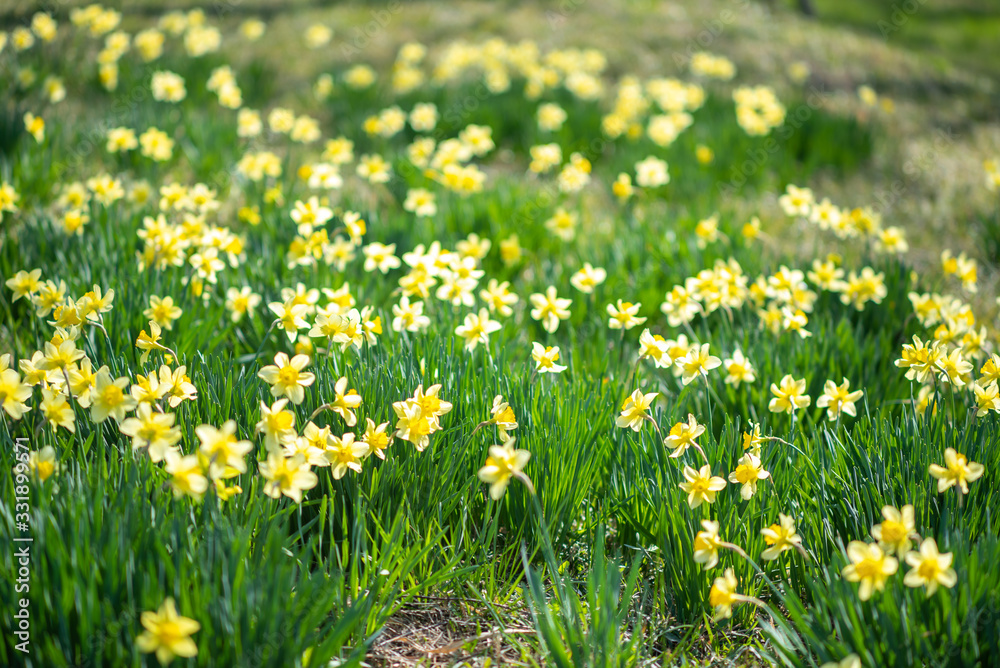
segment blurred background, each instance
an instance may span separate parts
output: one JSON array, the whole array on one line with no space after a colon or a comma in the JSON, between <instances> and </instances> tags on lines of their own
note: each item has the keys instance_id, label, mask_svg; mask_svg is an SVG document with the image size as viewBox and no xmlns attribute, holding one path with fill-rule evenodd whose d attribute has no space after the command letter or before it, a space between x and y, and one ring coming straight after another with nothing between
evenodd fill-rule
<instances>
[{"instance_id":1,"label":"blurred background","mask_svg":"<svg viewBox=\"0 0 1000 668\"><path fill-rule=\"evenodd\" d=\"M460 13L469 9L492 6L501 12L512 7L533 7L541 14L555 12L595 11L597 3L605 6L601 13L619 10L629 14L636 10L668 11L701 13L700 8L716 6L721 10L728 8L735 13L757 3L771 12L785 11L811 17L821 26L839 27L882 38L889 43L916 50L986 73L996 74L1000 68L1000 3L993 0L730 0L726 2L663 2L619 1L595 3L590 0L560 0L529 2L440 3L393 0L392 4L429 9L437 5L450 13ZM203 8L209 14L251 14L265 17L285 12L309 9L342 8L347 5L390 6L387 2L345 2L337 0L218 0L211 2L188 0L111 0L102 4L130 14L159 14L171 9ZM49 11L55 16L67 15L71 8L91 4L78 0L0 0L0 20L7 25L18 23L40 10Z\"/></svg>"},{"instance_id":2,"label":"blurred background","mask_svg":"<svg viewBox=\"0 0 1000 668\"><path fill-rule=\"evenodd\" d=\"M267 37L258 42L224 50L234 63L251 64L265 82L275 105L307 92L319 75L353 63L367 62L382 71L391 66L400 45L416 39L432 49L459 39L477 43L496 36L511 42L532 38L544 49L594 46L605 52L609 62L608 75L675 76L689 79L689 54L702 50L725 55L737 65L736 85L767 84L788 100L811 90L822 92L829 110L876 122L875 144L861 167L847 174L816 175L809 184L836 202L880 204L888 219L909 229L917 265L938 265L940 234L947 233L952 248L973 250L996 266L1000 257L1000 228L984 236L981 220L995 219L996 197L984 187L984 161L1000 158L1000 0L980 0L547 0L527 2L429 1L348 2L325 0L110 0L102 4L123 11L122 30L136 32L170 10L202 8L208 20L230 30L252 16L267 21ZM43 9L65 24L73 8L91 4L78 0L0 0L0 31L27 24L35 12ZM300 47L307 29L320 23L333 30L328 46L304 52ZM886 197L894 182L905 185L905 196Z\"/></svg>"}]
</instances>

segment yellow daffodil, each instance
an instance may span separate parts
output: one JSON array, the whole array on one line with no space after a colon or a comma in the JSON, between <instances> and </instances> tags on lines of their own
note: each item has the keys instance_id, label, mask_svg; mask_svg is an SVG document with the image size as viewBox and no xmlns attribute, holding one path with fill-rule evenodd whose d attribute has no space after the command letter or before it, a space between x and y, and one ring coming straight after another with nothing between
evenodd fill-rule
<instances>
[{"instance_id":1,"label":"yellow daffodil","mask_svg":"<svg viewBox=\"0 0 1000 668\"><path fill-rule=\"evenodd\" d=\"M161 326L151 320L149 323L149 335L143 328L137 338L134 345L144 353L140 356L140 364L145 364L151 352L154 350L169 352L169 349L160 343Z\"/></svg>"},{"instance_id":2,"label":"yellow daffodil","mask_svg":"<svg viewBox=\"0 0 1000 668\"><path fill-rule=\"evenodd\" d=\"M517 420L512 408L503 399L502 395L495 395L490 411L491 417L488 423L496 425L501 442L506 442L509 437L508 432L515 430L518 426Z\"/></svg>"},{"instance_id":3,"label":"yellow daffodil","mask_svg":"<svg viewBox=\"0 0 1000 668\"><path fill-rule=\"evenodd\" d=\"M333 434L327 434L327 442L324 454L329 462L333 478L338 480L342 478L348 470L352 470L359 474L362 470L362 461L370 452L368 444L363 441L355 441L355 434L349 432L339 437Z\"/></svg>"},{"instance_id":4,"label":"yellow daffodil","mask_svg":"<svg viewBox=\"0 0 1000 668\"><path fill-rule=\"evenodd\" d=\"M714 608L715 612L713 617L714 621L731 618L732 614L732 606L739 602L748 601L749 597L737 593L738 582L732 567L726 569L722 576L715 578L709 594L709 602Z\"/></svg>"},{"instance_id":5,"label":"yellow daffodil","mask_svg":"<svg viewBox=\"0 0 1000 668\"><path fill-rule=\"evenodd\" d=\"M174 450L168 450L165 454L165 471L171 475L170 484L176 497L189 496L198 502L208 488L208 480L205 476L197 454L183 455Z\"/></svg>"},{"instance_id":6,"label":"yellow daffodil","mask_svg":"<svg viewBox=\"0 0 1000 668\"><path fill-rule=\"evenodd\" d=\"M682 381L685 386L697 378L707 378L708 371L712 370L721 366L722 362L718 357L712 356L709 352L710 344L694 345L686 355L675 361L682 371Z\"/></svg>"},{"instance_id":7,"label":"yellow daffodil","mask_svg":"<svg viewBox=\"0 0 1000 668\"><path fill-rule=\"evenodd\" d=\"M615 304L608 304L607 311L610 317L609 322L609 328L617 330L628 330L645 322L647 318L638 316L638 312L641 307L640 303L623 302L620 298Z\"/></svg>"},{"instance_id":8,"label":"yellow daffodil","mask_svg":"<svg viewBox=\"0 0 1000 668\"><path fill-rule=\"evenodd\" d=\"M149 301L149 307L142 313L147 319L154 322L163 329L168 330L172 330L174 321L178 319L184 311L175 305L172 297L168 296L161 298L155 295L151 295Z\"/></svg>"},{"instance_id":9,"label":"yellow daffodil","mask_svg":"<svg viewBox=\"0 0 1000 668\"><path fill-rule=\"evenodd\" d=\"M41 369L52 370L65 370L73 366L77 361L84 357L84 352L77 349L76 344L73 340L65 340L56 345L51 342L46 342L43 357L39 365Z\"/></svg>"},{"instance_id":10,"label":"yellow daffodil","mask_svg":"<svg viewBox=\"0 0 1000 668\"><path fill-rule=\"evenodd\" d=\"M304 316L308 313L309 307L304 304L283 302L271 302L268 307L276 317L276 326L286 332L290 341L294 341L297 336L298 330L308 328L309 325Z\"/></svg>"},{"instance_id":11,"label":"yellow daffodil","mask_svg":"<svg viewBox=\"0 0 1000 668\"><path fill-rule=\"evenodd\" d=\"M823 393L817 400L816 406L820 408L826 408L828 419L832 421L838 419L842 413L854 417L856 413L855 403L864 395L862 390L849 392L850 382L844 377L842 384L838 386L831 380L826 381Z\"/></svg>"},{"instance_id":12,"label":"yellow daffodil","mask_svg":"<svg viewBox=\"0 0 1000 668\"><path fill-rule=\"evenodd\" d=\"M40 288L42 284L40 280L41 273L41 269L35 269L30 271L20 270L12 277L6 280L5 285L13 291L12 302L24 298L31 298ZM0 202L2 202L2 196L0 196Z\"/></svg>"},{"instance_id":13,"label":"yellow daffodil","mask_svg":"<svg viewBox=\"0 0 1000 668\"><path fill-rule=\"evenodd\" d=\"M385 452L392 442L392 434L386 432L389 422L382 423L377 425L371 418L366 418L366 428L360 441L367 446L369 454L373 454L384 461L386 459Z\"/></svg>"},{"instance_id":14,"label":"yellow daffodil","mask_svg":"<svg viewBox=\"0 0 1000 668\"><path fill-rule=\"evenodd\" d=\"M297 355L290 359L285 353L277 353L274 359L274 364L263 367L258 373L259 378L271 386L271 393L276 399L286 395L292 403L296 405L301 404L304 399L304 388L308 387L313 384L315 377L312 373L302 371L310 362L308 355Z\"/></svg>"},{"instance_id":15,"label":"yellow daffodil","mask_svg":"<svg viewBox=\"0 0 1000 668\"><path fill-rule=\"evenodd\" d=\"M136 640L136 645L142 653L154 653L161 665L168 665L175 657L188 658L197 656L198 649L191 636L200 630L201 626L197 621L178 614L173 598L167 598L156 612L143 611L140 620L145 630Z\"/></svg>"},{"instance_id":16,"label":"yellow daffodil","mask_svg":"<svg viewBox=\"0 0 1000 668\"><path fill-rule=\"evenodd\" d=\"M701 524L704 529L697 533L694 539L694 559L696 563L703 564L706 571L712 568L718 563L718 550L725 545L719 536L719 523L708 520L702 520Z\"/></svg>"},{"instance_id":17,"label":"yellow daffodil","mask_svg":"<svg viewBox=\"0 0 1000 668\"><path fill-rule=\"evenodd\" d=\"M489 317L488 309L483 308L477 313L466 314L463 324L458 326L455 330L455 334L464 340L464 348L470 352L474 351L479 343L488 344L490 334L501 329L502 325Z\"/></svg>"},{"instance_id":18,"label":"yellow daffodil","mask_svg":"<svg viewBox=\"0 0 1000 668\"><path fill-rule=\"evenodd\" d=\"M560 351L558 346L544 346L537 342L532 342L532 358L536 364L535 372L540 373L560 373L568 368L555 362L559 359Z\"/></svg>"},{"instance_id":19,"label":"yellow daffodil","mask_svg":"<svg viewBox=\"0 0 1000 668\"><path fill-rule=\"evenodd\" d=\"M64 394L54 392L45 387L42 391L42 400L38 408L48 423L52 426L53 430L60 426L75 434L75 416L72 408Z\"/></svg>"},{"instance_id":20,"label":"yellow daffodil","mask_svg":"<svg viewBox=\"0 0 1000 668\"><path fill-rule=\"evenodd\" d=\"M253 449L253 445L248 440L238 440L236 436L237 425L234 420L228 420L219 428L204 423L195 428L195 433L200 442L199 451L207 457L209 464L208 469L209 477L215 480L222 476L227 468L233 469L240 473L246 473L245 455Z\"/></svg>"},{"instance_id":21,"label":"yellow daffodil","mask_svg":"<svg viewBox=\"0 0 1000 668\"><path fill-rule=\"evenodd\" d=\"M812 398L805 394L806 388L806 379L794 379L789 373L780 380L780 385L772 383L770 389L774 397L770 400L768 408L772 412L787 412L793 415L796 410L809 406Z\"/></svg>"},{"instance_id":22,"label":"yellow daffodil","mask_svg":"<svg viewBox=\"0 0 1000 668\"><path fill-rule=\"evenodd\" d=\"M662 336L654 335L647 329L642 332L639 340L640 344L639 359L650 359L657 368L668 368L673 364L673 360L670 356L666 340Z\"/></svg>"},{"instance_id":23,"label":"yellow daffodil","mask_svg":"<svg viewBox=\"0 0 1000 668\"><path fill-rule=\"evenodd\" d=\"M768 561L776 559L782 552L793 549L803 551L801 544L802 538L797 534L794 519L790 516L779 513L779 522L761 530L765 543L769 546L760 554L763 560Z\"/></svg>"},{"instance_id":24,"label":"yellow daffodil","mask_svg":"<svg viewBox=\"0 0 1000 668\"><path fill-rule=\"evenodd\" d=\"M56 458L55 450L51 445L43 447L40 451L33 451L29 454L28 463L28 467L31 472L40 482L44 482L58 470L59 464Z\"/></svg>"},{"instance_id":25,"label":"yellow daffodil","mask_svg":"<svg viewBox=\"0 0 1000 668\"><path fill-rule=\"evenodd\" d=\"M570 315L569 308L573 300L566 298L559 298L555 286L549 286L544 294L540 293L530 295L529 300L533 307L530 314L533 319L542 323L542 327L546 332L553 333L558 329L560 321L568 319Z\"/></svg>"},{"instance_id":26,"label":"yellow daffodil","mask_svg":"<svg viewBox=\"0 0 1000 668\"><path fill-rule=\"evenodd\" d=\"M741 350L737 349L731 358L724 359L722 365L728 374L723 382L737 387L742 383L752 384L756 379L756 373L754 367L744 355Z\"/></svg>"},{"instance_id":27,"label":"yellow daffodil","mask_svg":"<svg viewBox=\"0 0 1000 668\"><path fill-rule=\"evenodd\" d=\"M901 357L894 362L895 366L906 369L905 379L915 381L923 384L929 381L938 369L938 362L944 354L942 346L936 341L929 346L917 336L913 335L913 344L904 344L902 348Z\"/></svg>"},{"instance_id":28,"label":"yellow daffodil","mask_svg":"<svg viewBox=\"0 0 1000 668\"><path fill-rule=\"evenodd\" d=\"M263 492L268 496L276 499L283 495L288 497L297 503L301 503L303 492L316 486L319 478L310 470L310 466L301 454L286 458L282 454L271 452L265 461L258 462L260 474L266 481Z\"/></svg>"},{"instance_id":29,"label":"yellow daffodil","mask_svg":"<svg viewBox=\"0 0 1000 668\"><path fill-rule=\"evenodd\" d=\"M748 500L757 492L757 481L769 478L770 474L763 467L759 458L751 453L746 453L739 460L736 468L729 476L729 482L741 485L741 496L744 500Z\"/></svg>"},{"instance_id":30,"label":"yellow daffodil","mask_svg":"<svg viewBox=\"0 0 1000 668\"><path fill-rule=\"evenodd\" d=\"M892 506L886 505L882 509L883 522L872 527L871 534L873 538L887 554L905 555L910 549L911 545L911 539L915 534L914 506L906 505L898 510Z\"/></svg>"},{"instance_id":31,"label":"yellow daffodil","mask_svg":"<svg viewBox=\"0 0 1000 668\"><path fill-rule=\"evenodd\" d=\"M489 455L484 466L478 471L478 477L484 482L490 485L490 495L492 499L498 500L502 497L511 478L516 476L523 481L527 481L527 477L523 475L523 470L532 455L526 450L513 448L516 440L512 436L501 446L496 445L489 447ZM528 481L529 489L533 490Z\"/></svg>"},{"instance_id":32,"label":"yellow daffodil","mask_svg":"<svg viewBox=\"0 0 1000 668\"><path fill-rule=\"evenodd\" d=\"M26 402L32 397L32 389L30 385L22 383L20 375L13 369L8 368L10 358L10 354L4 354L0 359L0 404L10 417L15 420L19 420L30 408Z\"/></svg>"},{"instance_id":33,"label":"yellow daffodil","mask_svg":"<svg viewBox=\"0 0 1000 668\"><path fill-rule=\"evenodd\" d=\"M616 425L621 428L631 429L637 432L641 429L643 421L649 418L648 411L658 394L656 392L644 394L640 389L636 389L623 403L621 412L619 416L616 420Z\"/></svg>"},{"instance_id":34,"label":"yellow daffodil","mask_svg":"<svg viewBox=\"0 0 1000 668\"><path fill-rule=\"evenodd\" d=\"M686 422L678 422L671 429L665 440L665 445L669 448L673 448L673 452L669 456L673 458L677 458L684 454L689 447L698 447L696 439L706 431L706 427L699 424L693 414L689 414Z\"/></svg>"},{"instance_id":35,"label":"yellow daffodil","mask_svg":"<svg viewBox=\"0 0 1000 668\"><path fill-rule=\"evenodd\" d=\"M570 280L572 286L584 294L592 294L597 285L602 284L606 279L606 271L602 268L598 267L594 267L589 263L585 263L581 269L574 273Z\"/></svg>"},{"instance_id":36,"label":"yellow daffodil","mask_svg":"<svg viewBox=\"0 0 1000 668\"><path fill-rule=\"evenodd\" d=\"M138 403L134 398L125 392L128 385L128 379L124 377L113 379L105 365L98 370L92 395L91 406L91 413L95 423L101 423L110 416L120 424L125 418L125 414L135 409Z\"/></svg>"},{"instance_id":37,"label":"yellow daffodil","mask_svg":"<svg viewBox=\"0 0 1000 668\"><path fill-rule=\"evenodd\" d=\"M255 426L255 433L262 433L265 438L265 446L269 453L280 453L282 447L296 438L295 423L295 414L285 409L288 399L279 399L269 407L262 401L260 407L260 419Z\"/></svg>"},{"instance_id":38,"label":"yellow daffodil","mask_svg":"<svg viewBox=\"0 0 1000 668\"><path fill-rule=\"evenodd\" d=\"M951 566L954 556L950 553L940 554L934 538L927 538L922 543L919 550L907 553L905 557L906 562L911 567L904 577L903 583L909 587L926 587L926 594L929 598L936 592L938 587L952 588L957 582L957 576L955 571Z\"/></svg>"},{"instance_id":39,"label":"yellow daffodil","mask_svg":"<svg viewBox=\"0 0 1000 668\"><path fill-rule=\"evenodd\" d=\"M683 471L685 482L679 483L679 487L688 494L688 504L693 509L698 507L704 503L710 504L714 503L717 492L725 488L726 480L712 474L710 465L706 464L697 470L685 464Z\"/></svg>"},{"instance_id":40,"label":"yellow daffodil","mask_svg":"<svg viewBox=\"0 0 1000 668\"><path fill-rule=\"evenodd\" d=\"M748 450L757 457L761 457L761 446L766 439L761 436L759 425L752 425L751 430L743 433L742 441L744 450Z\"/></svg>"},{"instance_id":41,"label":"yellow daffodil","mask_svg":"<svg viewBox=\"0 0 1000 668\"><path fill-rule=\"evenodd\" d=\"M357 423L357 419L354 409L358 408L362 403L362 397L358 394L356 390L347 388L348 381L346 377L342 377L335 383L334 390L335 395L334 399L330 404L330 408L344 419L347 426L352 427Z\"/></svg>"},{"instance_id":42,"label":"yellow daffodil","mask_svg":"<svg viewBox=\"0 0 1000 668\"><path fill-rule=\"evenodd\" d=\"M175 414L154 412L146 402L138 406L135 417L128 418L121 422L120 431L124 434L132 437L132 446L135 450L145 447L150 458L154 463L162 461L168 452L174 450L175 444L181 440L181 432L179 427L174 426Z\"/></svg>"},{"instance_id":43,"label":"yellow daffodil","mask_svg":"<svg viewBox=\"0 0 1000 668\"><path fill-rule=\"evenodd\" d=\"M429 437L433 430L433 421L424 414L419 404L411 401L394 402L393 409L397 417L396 432L399 438L413 443L419 452L423 451L429 444Z\"/></svg>"},{"instance_id":44,"label":"yellow daffodil","mask_svg":"<svg viewBox=\"0 0 1000 668\"><path fill-rule=\"evenodd\" d=\"M843 569L843 576L848 582L860 582L859 596L862 601L868 600L874 591L882 591L889 576L893 575L898 570L898 562L895 558L885 555L878 545L865 543L860 541L851 541L846 549L851 563Z\"/></svg>"},{"instance_id":45,"label":"yellow daffodil","mask_svg":"<svg viewBox=\"0 0 1000 668\"><path fill-rule=\"evenodd\" d=\"M983 475L985 470L982 464L968 461L965 455L958 453L950 447L945 450L945 466L934 464L929 465L929 474L938 480L938 492L943 493L953 486L957 486L963 494L968 494L968 483L973 482Z\"/></svg>"},{"instance_id":46,"label":"yellow daffodil","mask_svg":"<svg viewBox=\"0 0 1000 668\"><path fill-rule=\"evenodd\" d=\"M984 417L991 411L996 412L1000 412L1000 387L994 379L988 385L984 385L981 381L973 382L972 387L974 392L976 404L976 413L977 417Z\"/></svg>"}]
</instances>

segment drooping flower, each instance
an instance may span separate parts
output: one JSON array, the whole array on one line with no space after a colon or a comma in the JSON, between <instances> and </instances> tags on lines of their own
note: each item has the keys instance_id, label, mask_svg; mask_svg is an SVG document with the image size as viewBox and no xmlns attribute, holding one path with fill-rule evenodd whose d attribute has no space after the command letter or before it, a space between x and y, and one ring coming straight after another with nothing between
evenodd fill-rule
<instances>
[{"instance_id":1,"label":"drooping flower","mask_svg":"<svg viewBox=\"0 0 1000 668\"><path fill-rule=\"evenodd\" d=\"M20 374L9 366L11 357L9 353L0 356L0 404L12 419L19 420L30 408L26 402L32 397L32 389L30 385L22 382Z\"/></svg>"},{"instance_id":2,"label":"drooping flower","mask_svg":"<svg viewBox=\"0 0 1000 668\"><path fill-rule=\"evenodd\" d=\"M764 469L759 458L751 453L746 453L739 459L736 469L729 476L730 483L737 483L741 485L741 496L744 500L748 500L757 492L757 484L759 480L767 479L770 475L768 471Z\"/></svg>"},{"instance_id":3,"label":"drooping flower","mask_svg":"<svg viewBox=\"0 0 1000 668\"><path fill-rule=\"evenodd\" d=\"M651 359L657 368L668 368L673 364L673 360L670 356L667 342L662 336L654 335L647 329L642 332L639 340L640 344L639 359Z\"/></svg>"},{"instance_id":4,"label":"drooping flower","mask_svg":"<svg viewBox=\"0 0 1000 668\"><path fill-rule=\"evenodd\" d=\"M782 552L793 549L801 549L802 538L797 534L794 519L790 516L779 513L779 522L761 530L763 536L768 547L761 553L761 558L766 561L776 559Z\"/></svg>"},{"instance_id":5,"label":"drooping flower","mask_svg":"<svg viewBox=\"0 0 1000 668\"><path fill-rule=\"evenodd\" d=\"M621 428L629 428L637 432L641 429L642 424L648 417L648 411L652 403L658 395L656 392L645 394L640 389L636 389L624 402L619 416L616 420L616 425Z\"/></svg>"},{"instance_id":6,"label":"drooping flower","mask_svg":"<svg viewBox=\"0 0 1000 668\"><path fill-rule=\"evenodd\" d=\"M696 439L706 431L706 427L699 424L693 414L689 414L687 422L678 422L671 429L665 440L665 446L675 449L669 456L673 458L677 458L684 454L689 447L697 447Z\"/></svg>"},{"instance_id":7,"label":"drooping flower","mask_svg":"<svg viewBox=\"0 0 1000 668\"><path fill-rule=\"evenodd\" d=\"M284 409L288 402L287 398L276 401L269 407L262 400L260 407L260 419L255 426L255 433L262 433L265 438L265 446L269 453L281 453L281 448L296 438L295 423L295 414Z\"/></svg>"},{"instance_id":8,"label":"drooping flower","mask_svg":"<svg viewBox=\"0 0 1000 668\"><path fill-rule=\"evenodd\" d=\"M478 473L479 479L490 485L490 495L492 499L499 500L503 495L512 477L523 476L523 470L531 456L530 451L514 448L516 439L511 437L501 446L496 445L489 447L489 455L485 464Z\"/></svg>"},{"instance_id":9,"label":"drooping flower","mask_svg":"<svg viewBox=\"0 0 1000 668\"><path fill-rule=\"evenodd\" d=\"M54 430L60 426L75 434L75 416L72 408L64 394L55 392L47 388L42 389L42 400L39 406L39 410Z\"/></svg>"},{"instance_id":10,"label":"drooping flower","mask_svg":"<svg viewBox=\"0 0 1000 668\"><path fill-rule=\"evenodd\" d=\"M508 432L515 430L518 426L517 420L513 410L508 403L504 401L502 395L496 395L490 410L491 417L488 422L497 426L498 433L501 441L506 442L509 437Z\"/></svg>"},{"instance_id":11,"label":"drooping flower","mask_svg":"<svg viewBox=\"0 0 1000 668\"><path fill-rule=\"evenodd\" d=\"M718 562L718 550L723 546L723 542L719 536L719 523L714 521L706 520L702 520L702 524L703 530L698 532L695 537L693 546L694 550L694 559L696 563L704 564L704 569L708 570L714 567Z\"/></svg>"},{"instance_id":12,"label":"drooping flower","mask_svg":"<svg viewBox=\"0 0 1000 668\"><path fill-rule=\"evenodd\" d=\"M715 609L713 620L727 619L732 616L732 606L739 602L748 600L748 597L741 595L737 593L738 582L731 567L726 569L722 576L715 578L709 594L709 602Z\"/></svg>"},{"instance_id":13,"label":"drooping flower","mask_svg":"<svg viewBox=\"0 0 1000 668\"><path fill-rule=\"evenodd\" d=\"M682 369L682 381L685 386L699 377L707 378L708 371L720 367L723 362L717 357L709 354L710 344L703 344L700 346L696 345L691 348L686 356L674 361Z\"/></svg>"},{"instance_id":14,"label":"drooping flower","mask_svg":"<svg viewBox=\"0 0 1000 668\"><path fill-rule=\"evenodd\" d=\"M770 389L774 396L769 403L769 411L774 412L786 412L793 415L797 409L809 406L812 398L805 394L806 388L806 379L794 379L790 374L786 374L780 381L780 385L772 383Z\"/></svg>"}]
</instances>

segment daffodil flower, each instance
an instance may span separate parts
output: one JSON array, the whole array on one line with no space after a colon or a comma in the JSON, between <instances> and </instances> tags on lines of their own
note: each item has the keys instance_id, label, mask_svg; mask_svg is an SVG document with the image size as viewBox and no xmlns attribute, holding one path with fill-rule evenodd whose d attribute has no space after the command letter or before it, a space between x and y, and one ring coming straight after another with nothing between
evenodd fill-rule
<instances>
[{"instance_id":1,"label":"daffodil flower","mask_svg":"<svg viewBox=\"0 0 1000 668\"><path fill-rule=\"evenodd\" d=\"M503 495L512 477L517 477L528 485L530 492L534 491L529 479L522 473L532 454L526 450L513 448L516 440L512 436L501 446L494 445L489 448L489 455L485 464L478 473L479 479L490 485L490 495L492 499L499 500Z\"/></svg>"},{"instance_id":2,"label":"daffodil flower","mask_svg":"<svg viewBox=\"0 0 1000 668\"><path fill-rule=\"evenodd\" d=\"M927 538L922 543L919 552L910 552L906 554L905 560L911 567L904 577L903 583L909 587L926 587L926 593L927 597L933 596L939 586L951 589L957 582L957 576L955 571L951 566L953 557L951 553L940 554L934 538Z\"/></svg>"},{"instance_id":3,"label":"daffodil flower","mask_svg":"<svg viewBox=\"0 0 1000 668\"><path fill-rule=\"evenodd\" d=\"M136 644L140 651L146 653L155 653L158 661L163 665L170 663L175 657L188 658L197 656L198 650L191 636L200 630L201 626L197 621L178 614L173 598L167 598L156 612L143 612L140 618L144 631L136 640Z\"/></svg>"}]
</instances>

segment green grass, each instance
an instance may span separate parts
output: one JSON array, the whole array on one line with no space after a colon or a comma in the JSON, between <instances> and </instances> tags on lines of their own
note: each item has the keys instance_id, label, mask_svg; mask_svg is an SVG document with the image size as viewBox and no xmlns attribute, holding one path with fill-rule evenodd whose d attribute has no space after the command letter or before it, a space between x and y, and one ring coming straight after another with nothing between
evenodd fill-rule
<instances>
[{"instance_id":1,"label":"green grass","mask_svg":"<svg viewBox=\"0 0 1000 668\"><path fill-rule=\"evenodd\" d=\"M336 207L363 213L370 240L397 244L397 255L437 240L450 249L473 232L493 241L482 279L508 280L522 301L487 344L468 354L453 333L469 310L428 298L429 332L396 334L389 326L400 271L367 274L356 259L343 273L328 265L288 268L284 256L296 232L288 211L311 192L293 174L319 151L272 137L263 145L282 154L284 205L264 202L262 186L233 178L232 167L249 147L203 86L222 55L192 61L173 46L156 66L184 76L190 96L176 108L147 100L115 106L147 82L152 68L123 63L119 94L100 91L91 63L25 54L38 73L61 72L80 114L46 108L47 138L40 147L23 131L22 114L41 107L37 93L3 88L0 175L21 193L21 213L3 215L0 276L36 267L77 298L95 285L115 289L114 309L78 340L88 358L133 381L164 362L158 351L143 365L135 345L150 295L173 296L184 313L164 335L199 392L174 410L186 454L197 450L196 426L233 420L254 447L236 497L174 498L167 474L110 421L94 425L86 409L75 405L75 435L41 422L38 387L23 421L2 417L0 469L14 469L14 438L28 437L32 451L51 444L61 467L46 483L31 483L31 655L16 653L10 617L3 616L3 665L153 666L156 659L139 651L140 615L173 596L181 613L200 622L197 657L173 665L302 666L379 664L386 626L425 598L470 601L469 623L495 632L497 640L448 655L561 666L637 666L714 661L812 667L857 652L866 665L993 665L1000 635L996 472L1000 466L1000 426L996 413L973 419L970 392L940 388L938 414L917 417L909 400L919 391L893 363L913 334L932 335L911 316L910 290L950 290L941 277L911 275L909 258L887 259L864 244L774 218L763 221L771 240L744 241L745 201L760 203L790 183L848 179L870 165L883 127L787 98L789 118L771 139L748 137L737 125L728 86L712 85L692 127L667 149L644 138L595 141L606 105L576 100L563 90L546 94L569 111L569 122L555 135L540 134L518 79L510 91L469 106L482 90L474 80L396 98L384 87L356 95L342 86L322 105L300 90L293 107L319 118L326 136L354 137L356 154L379 152L393 160L395 176L385 187L369 187L348 170ZM384 462L369 457L362 470L335 481L325 467L301 504L266 497L256 463L265 453L255 429L262 403L274 400L256 372L292 346L265 309L288 286L337 287L348 280L359 306L374 305L386 329L375 346L316 353L309 368L317 378L295 410L298 430L328 400L341 376L364 398L357 419L394 424L393 404L434 383L454 406L423 453L397 438ZM158 203L89 204L90 221L79 238L62 233L51 205L63 185L104 172L157 184L206 182L219 189L220 222L246 238L246 260L222 271L204 300L185 288L191 268L139 269L137 232ZM837 252L846 268L884 271L887 297L858 311L822 289L809 318L810 339L763 329L752 303L671 329L657 307L668 290L719 261L736 260L750 281ZM902 585L902 571L867 603L841 576L848 542L866 539L884 504L916 508L916 530L955 556L958 585L930 597ZM485 192L465 197L443 190L405 160L410 129L389 140L364 136L363 119L382 108L428 100L444 112L438 138L452 137L470 122L492 126L498 149L481 161L489 176ZM692 412L709 429L700 441L716 475L727 476L743 454L742 435L751 421L777 440L764 444L763 463L772 476L745 502L731 483L712 505L689 509L680 470L649 424L638 432L614 427L623 401L637 387L661 394L651 414L664 433ZM605 306L619 298L639 302L651 332L706 341L720 358L742 349L755 364L757 382L733 389L718 370L693 385L637 359L639 327L622 334L608 328ZM517 416L517 444L533 454L525 470L538 496L515 480L496 502L476 476L497 436L492 426L477 430L499 393ZM723 549L719 566L707 572L693 560L693 542L704 518L720 522L722 536L757 559L766 546L760 532L781 513L794 517L809 559L793 551L765 564ZM526 177L527 147L551 140L593 162L595 183L579 196L558 195L551 177ZM51 338L53 327L5 288L0 293L0 349L24 360ZM164 164L104 152L101 120L139 129L155 125L178 139L174 159ZM650 154L669 161L671 182L622 206L614 202L609 183ZM938 494L928 469L951 446L987 469L966 495ZM712 622L708 590L727 566L765 609L740 603L731 621ZM530 318L526 298L550 285L573 299L571 316L551 335ZM865 392L856 417L830 422L816 402L826 381L844 379ZM793 418L768 412L769 386L786 374L805 379L813 403ZM236 73L248 105L270 107L279 65L254 59ZM258 315L233 324L223 304L227 288L246 285L264 296ZM0 476L0 546L18 537L14 476ZM580 214L581 230L571 243L555 238L542 224L559 205ZM561 346L564 374L536 375L530 355L532 341ZM422 221L401 208L413 186L437 191L439 215ZM585 261L607 269L607 280L591 297L572 290L569 278ZM15 608L15 554L1 551L0 604ZM718 211L725 239L698 247L696 223ZM516 232L526 256L513 268L500 261L496 245ZM244 225L234 213L246 203L261 206L261 225ZM351 430L329 410L314 419L339 434ZM716 160L701 166L693 155L698 143L712 146ZM801 234L798 255L787 255L779 235ZM720 186L745 173L734 194ZM529 618L534 634L515 629Z\"/></svg>"},{"instance_id":2,"label":"green grass","mask_svg":"<svg viewBox=\"0 0 1000 668\"><path fill-rule=\"evenodd\" d=\"M951 0L947 2L898 2L894 0L881 0L877 2L857 2L850 0L816 0L817 13L822 21L849 27L860 32L876 35L890 43L933 57L942 68L948 68L953 64L988 75L994 75L1000 68L1000 60L995 47L995 37L1000 27L1000 9L994 5L973 0Z\"/></svg>"}]
</instances>

